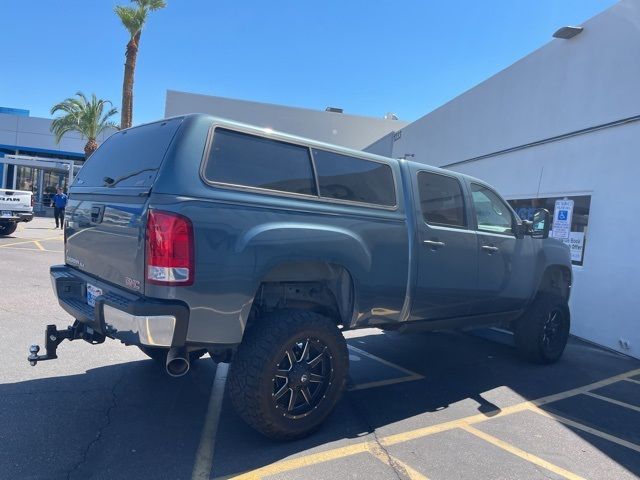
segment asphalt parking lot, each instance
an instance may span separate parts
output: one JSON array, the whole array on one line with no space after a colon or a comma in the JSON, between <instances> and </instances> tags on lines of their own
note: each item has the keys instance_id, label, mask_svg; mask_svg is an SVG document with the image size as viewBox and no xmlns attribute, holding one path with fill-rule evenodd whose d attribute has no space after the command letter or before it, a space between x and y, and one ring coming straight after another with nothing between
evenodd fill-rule
<instances>
[{"instance_id":1,"label":"asphalt parking lot","mask_svg":"<svg viewBox=\"0 0 640 480\"><path fill-rule=\"evenodd\" d=\"M63 343L58 350L59 359L30 367L26 360L30 343L41 343L46 323L54 323L62 328L72 321L54 300L48 276L48 266L63 261L61 231L52 229L53 219L37 219L20 227L13 236L0 239L0 337L4 353L0 368L0 479L168 478L379 479L518 479L561 478L623 479L640 477L640 362L573 339L560 363L550 366L531 365L515 357L508 334L491 331L476 335L453 333L397 335L368 330L347 333L351 360L351 385L324 428L307 439L286 443L270 441L251 430L234 414L224 388L225 363L217 366L207 357L200 360L187 377L172 379L136 349L111 341L95 347L80 341Z\"/></svg>"}]
</instances>

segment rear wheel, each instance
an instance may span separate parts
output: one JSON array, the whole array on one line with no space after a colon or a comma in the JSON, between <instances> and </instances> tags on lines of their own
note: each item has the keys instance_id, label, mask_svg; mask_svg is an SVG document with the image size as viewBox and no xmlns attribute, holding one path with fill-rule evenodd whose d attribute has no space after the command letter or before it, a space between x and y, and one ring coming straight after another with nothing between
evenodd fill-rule
<instances>
[{"instance_id":1,"label":"rear wheel","mask_svg":"<svg viewBox=\"0 0 640 480\"><path fill-rule=\"evenodd\" d=\"M348 373L348 355L345 339L333 321L316 313L304 311L281 311L259 319L246 331L243 342L239 347L231 365L229 380L229 391L235 410L250 426L266 436L277 439L291 439L304 437L316 430L331 412L344 390Z\"/></svg>"},{"instance_id":2,"label":"rear wheel","mask_svg":"<svg viewBox=\"0 0 640 480\"><path fill-rule=\"evenodd\" d=\"M17 228L17 223L0 223L0 236L7 236L13 234Z\"/></svg>"},{"instance_id":3,"label":"rear wheel","mask_svg":"<svg viewBox=\"0 0 640 480\"><path fill-rule=\"evenodd\" d=\"M516 346L522 356L527 359L536 363L548 364L556 362L561 356L568 340L570 325L569 309L566 300L558 294L549 292L540 292L526 312L518 321L514 333Z\"/></svg>"}]
</instances>

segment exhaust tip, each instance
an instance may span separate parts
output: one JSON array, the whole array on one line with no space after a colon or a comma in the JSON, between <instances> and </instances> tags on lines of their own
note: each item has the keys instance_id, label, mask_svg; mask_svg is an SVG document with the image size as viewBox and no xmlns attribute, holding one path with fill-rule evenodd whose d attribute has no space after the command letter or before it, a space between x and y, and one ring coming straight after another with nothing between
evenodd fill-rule
<instances>
[{"instance_id":1,"label":"exhaust tip","mask_svg":"<svg viewBox=\"0 0 640 480\"><path fill-rule=\"evenodd\" d=\"M172 348L168 353L167 358L166 366L166 370L167 374L173 377L180 377L184 375L189 371L190 365L186 352L184 350Z\"/></svg>"}]
</instances>

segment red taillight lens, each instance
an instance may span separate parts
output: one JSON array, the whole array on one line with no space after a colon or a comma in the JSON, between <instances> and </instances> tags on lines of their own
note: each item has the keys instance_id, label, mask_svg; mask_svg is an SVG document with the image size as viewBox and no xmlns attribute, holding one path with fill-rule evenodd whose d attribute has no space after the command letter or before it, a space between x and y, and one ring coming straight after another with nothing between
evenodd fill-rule
<instances>
[{"instance_id":1,"label":"red taillight lens","mask_svg":"<svg viewBox=\"0 0 640 480\"><path fill-rule=\"evenodd\" d=\"M149 283L163 285L192 285L194 280L194 238L192 222L187 218L175 213L153 210L149 210L146 231L146 278Z\"/></svg>"}]
</instances>

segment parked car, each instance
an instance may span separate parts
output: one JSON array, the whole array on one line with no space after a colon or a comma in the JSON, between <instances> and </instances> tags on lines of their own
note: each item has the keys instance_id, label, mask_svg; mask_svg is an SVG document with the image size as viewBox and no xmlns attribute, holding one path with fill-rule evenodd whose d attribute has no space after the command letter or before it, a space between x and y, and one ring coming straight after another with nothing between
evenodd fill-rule
<instances>
[{"instance_id":1,"label":"parked car","mask_svg":"<svg viewBox=\"0 0 640 480\"><path fill-rule=\"evenodd\" d=\"M239 415L252 427L272 438L291 439L310 434L329 414L345 389L348 373L348 355L343 331L373 326L388 330L433 330L496 326L512 329L518 349L528 360L551 364L561 356L569 334L570 253L566 245L549 237L549 212L538 211L533 223L522 221L492 187L479 179L406 160L391 159L203 115L187 115L115 132L87 161L70 190L65 235L65 265L51 266L51 277L60 304L77 322L65 332L47 326L47 355L38 356L37 347L32 347L30 362L56 357L55 347L63 338L82 338L96 344L109 337L138 347L150 357L162 363L171 376L185 375L194 360L207 351L216 361L230 361L229 395Z\"/></svg>"},{"instance_id":2,"label":"parked car","mask_svg":"<svg viewBox=\"0 0 640 480\"><path fill-rule=\"evenodd\" d=\"M30 222L33 218L33 197L32 192L28 191L18 190L0 189L0 237L10 235L14 233L19 222Z\"/></svg>"}]
</instances>

